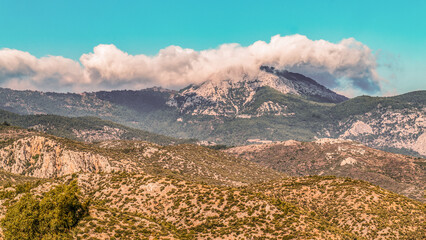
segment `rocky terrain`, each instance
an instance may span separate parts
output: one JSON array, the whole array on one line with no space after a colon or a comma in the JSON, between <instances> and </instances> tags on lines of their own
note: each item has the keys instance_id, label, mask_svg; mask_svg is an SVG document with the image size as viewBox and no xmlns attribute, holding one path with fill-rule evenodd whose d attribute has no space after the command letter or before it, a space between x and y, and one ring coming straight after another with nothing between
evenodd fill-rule
<instances>
[{"instance_id":1,"label":"rocky terrain","mask_svg":"<svg viewBox=\"0 0 426 240\"><path fill-rule=\"evenodd\" d=\"M230 154L200 146L188 144L162 146L144 141L134 141L116 140L92 143L79 142L17 127L1 126L0 141L1 166L4 170L0 172L0 217L26 194L42 197L57 184L67 183L74 179L78 181L80 201L89 203L89 213L69 231L74 239L238 239L410 239L420 239L425 236L424 227L426 212L424 204L362 181L335 177L287 177L282 173L245 159L235 157ZM378 165L393 161L396 167L394 172L385 168L380 176L389 176L403 170L413 174L412 178L401 174L393 183L405 182L413 186L424 181L413 162L408 158L396 161L396 157L386 161L389 155L382 155L383 162L375 165L360 157L383 153L348 141L322 140L312 144L326 147L322 153L331 157L336 168L363 165L374 171L383 169ZM299 141L285 142L284 146L300 148L293 151L303 156L303 149L317 149ZM315 168L313 162L299 167L307 173ZM265 150L265 145L259 145L257 151ZM236 148L227 151L237 154ZM321 167L323 161L317 160Z\"/></svg>"},{"instance_id":2,"label":"rocky terrain","mask_svg":"<svg viewBox=\"0 0 426 240\"><path fill-rule=\"evenodd\" d=\"M86 172L110 172L112 168L107 158L101 155L89 152L79 151L68 149L57 142L51 139L41 136L30 136L15 141L10 145L6 146L0 150L0 167L9 172L30 176L47 178L61 176L81 171Z\"/></svg>"},{"instance_id":3,"label":"rocky terrain","mask_svg":"<svg viewBox=\"0 0 426 240\"><path fill-rule=\"evenodd\" d=\"M283 94L290 94L320 102L336 103L348 100L344 96L337 94L319 84L313 80L302 75L285 71L279 71L271 67L261 66L262 71L256 76L244 75L239 78L226 80L220 79L216 79L205 82L199 85L192 85L175 94L167 103L170 106L175 107L182 113L193 115L233 116L245 116L251 110L251 106L255 100L257 93L261 88L267 86L277 90ZM255 110L257 116L273 113L278 114L287 107L276 102L268 101Z\"/></svg>"},{"instance_id":4,"label":"rocky terrain","mask_svg":"<svg viewBox=\"0 0 426 240\"><path fill-rule=\"evenodd\" d=\"M155 239L251 239L255 238L272 239L420 239L424 238L425 205L364 182L356 181L347 178L323 177L285 178L265 184L247 186L235 188L191 182L139 173L116 172L106 174L82 173L67 177L30 184L27 190L16 184L10 184L0 189L1 201L0 214L5 212L7 206L12 204L27 191L33 194L42 194L57 184L67 182L73 178L78 180L81 200L90 198L89 215L80 221L72 230L73 238L86 239L133 239L138 238Z\"/></svg>"},{"instance_id":5,"label":"rocky terrain","mask_svg":"<svg viewBox=\"0 0 426 240\"><path fill-rule=\"evenodd\" d=\"M336 139L320 139L313 142L300 142L292 140L288 141L268 144L252 145L231 148L226 150L227 152L282 172L289 176L330 175L359 179L367 181L387 189L421 201L426 201L425 197L426 175L426 159L407 156L399 154L395 154L370 148L352 140Z\"/></svg>"},{"instance_id":6,"label":"rocky terrain","mask_svg":"<svg viewBox=\"0 0 426 240\"><path fill-rule=\"evenodd\" d=\"M221 185L240 186L255 182L272 180L284 176L276 172L259 166L249 161L237 158L227 154L200 146L187 144L163 146L148 142L138 141L108 141L97 143L82 143L37 132L11 127L2 126L0 130L0 167L9 172L26 176L42 178L58 177L78 172L107 173L114 171L141 172L159 175L172 176L193 181L202 181Z\"/></svg>"},{"instance_id":7,"label":"rocky terrain","mask_svg":"<svg viewBox=\"0 0 426 240\"><path fill-rule=\"evenodd\" d=\"M407 201L407 198L401 196L390 192L366 182L362 181L345 178L327 177L313 177L291 178L281 181L275 182L270 185L258 186L260 190L269 196L272 196L286 202L297 205L316 214L321 217L354 234L359 238L372 239L423 239L426 235L424 228L425 211L424 204L420 204L420 211L412 211L407 209L414 207L419 203L415 201ZM404 214L408 210L406 217L399 218L394 215ZM413 228L411 221L415 222Z\"/></svg>"},{"instance_id":8,"label":"rocky terrain","mask_svg":"<svg viewBox=\"0 0 426 240\"><path fill-rule=\"evenodd\" d=\"M357 140L369 146L381 149L406 149L406 151L411 151L426 157L426 107L421 109L417 108L393 109L392 106L386 107L382 107L378 104L377 108L361 115L352 116L338 123L338 127L333 135L341 138Z\"/></svg>"}]
</instances>

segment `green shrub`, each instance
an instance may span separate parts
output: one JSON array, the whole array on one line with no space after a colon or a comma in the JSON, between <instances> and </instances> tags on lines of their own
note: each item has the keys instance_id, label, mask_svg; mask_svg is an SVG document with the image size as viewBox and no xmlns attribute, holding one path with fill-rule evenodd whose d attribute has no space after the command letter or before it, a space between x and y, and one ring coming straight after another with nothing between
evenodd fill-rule
<instances>
[{"instance_id":1,"label":"green shrub","mask_svg":"<svg viewBox=\"0 0 426 240\"><path fill-rule=\"evenodd\" d=\"M1 222L5 238L6 239L71 239L70 231L87 213L87 203L81 203L78 198L78 187L76 181L72 181L69 185L59 185L45 194L41 200L39 200L31 194L27 193L15 204L8 208L5 218Z\"/></svg>"}]
</instances>

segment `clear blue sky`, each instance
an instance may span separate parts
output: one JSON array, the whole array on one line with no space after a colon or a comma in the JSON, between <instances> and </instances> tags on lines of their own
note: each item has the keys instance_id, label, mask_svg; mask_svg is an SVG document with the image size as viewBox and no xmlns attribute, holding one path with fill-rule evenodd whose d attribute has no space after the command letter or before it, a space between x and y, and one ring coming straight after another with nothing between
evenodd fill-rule
<instances>
[{"instance_id":1,"label":"clear blue sky","mask_svg":"<svg viewBox=\"0 0 426 240\"><path fill-rule=\"evenodd\" d=\"M170 45L177 45L198 50L212 48L224 43L236 42L246 46L258 40L269 41L270 37L277 34L286 35L299 33L313 39L323 39L333 42L337 42L344 38L353 37L381 54L381 61L394 63L392 70L381 68L382 75L392 79L391 74L397 73L392 80L400 92L426 88L426 1L359 0L353 1L322 0L260 1L199 1L149 1L75 0L71 1L59 0L0 0L0 48L11 48L29 52L38 57L49 55L59 55L77 60L81 54L93 51L93 47L102 43L111 43L123 50L132 54L155 54L160 49Z\"/></svg>"}]
</instances>

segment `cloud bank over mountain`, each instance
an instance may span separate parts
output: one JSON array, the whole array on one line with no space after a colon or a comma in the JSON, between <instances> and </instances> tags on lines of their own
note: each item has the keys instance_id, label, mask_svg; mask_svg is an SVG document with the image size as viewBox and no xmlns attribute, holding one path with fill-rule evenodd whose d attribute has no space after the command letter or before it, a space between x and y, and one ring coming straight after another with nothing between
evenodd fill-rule
<instances>
[{"instance_id":1,"label":"cloud bank over mountain","mask_svg":"<svg viewBox=\"0 0 426 240\"><path fill-rule=\"evenodd\" d=\"M18 89L31 89L53 91L87 91L117 89L137 89L155 86L179 89L193 83L199 83L211 79L219 80L238 77L242 74L257 74L261 65L266 65L297 72L313 77L323 84L333 89L356 89L361 92L376 93L381 90L381 85L384 81L377 73L377 60L371 49L352 38L344 39L338 43L333 43L323 40L311 40L301 35L282 36L276 35L271 38L270 42L258 41L246 47L234 43L221 45L217 48L199 51L172 46L162 49L155 56L139 55L132 55L122 51L115 46L102 44L95 47L92 53L83 54L78 61L58 56L49 56L37 58L29 53L12 49L0 49L0 86Z\"/></svg>"}]
</instances>

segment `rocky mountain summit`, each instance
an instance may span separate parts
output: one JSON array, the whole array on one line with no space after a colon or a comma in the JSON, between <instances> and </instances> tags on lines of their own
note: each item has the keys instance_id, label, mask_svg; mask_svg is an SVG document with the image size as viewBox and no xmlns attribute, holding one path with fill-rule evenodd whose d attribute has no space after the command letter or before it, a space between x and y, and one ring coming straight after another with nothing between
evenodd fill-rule
<instances>
[{"instance_id":1,"label":"rocky mountain summit","mask_svg":"<svg viewBox=\"0 0 426 240\"><path fill-rule=\"evenodd\" d=\"M235 79L230 79L210 80L198 85L191 85L173 96L167 103L170 106L177 107L181 113L196 115L233 116L246 114L255 100L259 90L263 87L270 87L284 94L292 94L313 101L331 103L338 103L349 99L334 92L319 84L314 80L300 74L289 72L285 70L281 71L272 67L262 66L260 73L254 75L244 74ZM261 105L257 110L258 115L262 115L271 111L275 112L285 110L286 106L275 102L269 101Z\"/></svg>"}]
</instances>

